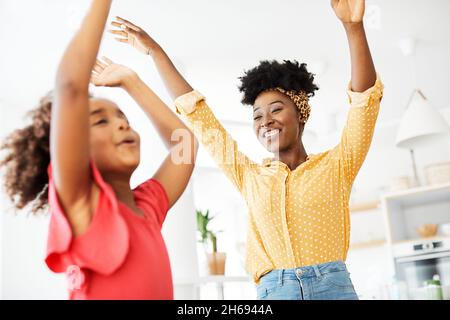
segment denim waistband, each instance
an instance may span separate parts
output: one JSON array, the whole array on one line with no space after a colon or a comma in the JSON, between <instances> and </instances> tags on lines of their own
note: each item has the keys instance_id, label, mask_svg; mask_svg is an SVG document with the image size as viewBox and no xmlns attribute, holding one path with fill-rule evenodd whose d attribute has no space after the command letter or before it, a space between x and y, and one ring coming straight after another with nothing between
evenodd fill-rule
<instances>
[{"instance_id":1,"label":"denim waistband","mask_svg":"<svg viewBox=\"0 0 450 320\"><path fill-rule=\"evenodd\" d=\"M261 277L260 281L263 282L267 281L294 280L301 278L305 278L316 277L320 278L321 275L333 272L347 271L347 267L343 261L334 261L321 264L301 267L290 269L275 269L266 274Z\"/></svg>"}]
</instances>

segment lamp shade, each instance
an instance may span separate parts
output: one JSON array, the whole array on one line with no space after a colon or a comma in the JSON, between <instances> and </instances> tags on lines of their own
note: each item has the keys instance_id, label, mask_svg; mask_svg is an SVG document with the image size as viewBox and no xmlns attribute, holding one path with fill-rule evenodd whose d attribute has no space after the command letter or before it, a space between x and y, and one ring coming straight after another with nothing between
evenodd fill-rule
<instances>
[{"instance_id":1,"label":"lamp shade","mask_svg":"<svg viewBox=\"0 0 450 320\"><path fill-rule=\"evenodd\" d=\"M401 148L413 149L419 147L425 146L431 143L436 143L445 138L449 138L450 128L441 114L434 107L430 105L428 101L422 93L417 89L413 94L407 109L401 120L396 139L396 145Z\"/></svg>"}]
</instances>

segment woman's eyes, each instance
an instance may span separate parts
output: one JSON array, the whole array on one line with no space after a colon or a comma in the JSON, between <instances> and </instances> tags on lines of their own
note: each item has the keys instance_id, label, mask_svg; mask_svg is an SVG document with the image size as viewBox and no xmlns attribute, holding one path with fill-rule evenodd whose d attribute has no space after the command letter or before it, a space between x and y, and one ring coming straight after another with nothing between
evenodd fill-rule
<instances>
[{"instance_id":1,"label":"woman's eyes","mask_svg":"<svg viewBox=\"0 0 450 320\"><path fill-rule=\"evenodd\" d=\"M271 113L277 113L283 110L281 109L283 108L276 108L272 110L271 109ZM260 115L256 116L254 116L254 121L256 121L262 118L262 116Z\"/></svg>"}]
</instances>

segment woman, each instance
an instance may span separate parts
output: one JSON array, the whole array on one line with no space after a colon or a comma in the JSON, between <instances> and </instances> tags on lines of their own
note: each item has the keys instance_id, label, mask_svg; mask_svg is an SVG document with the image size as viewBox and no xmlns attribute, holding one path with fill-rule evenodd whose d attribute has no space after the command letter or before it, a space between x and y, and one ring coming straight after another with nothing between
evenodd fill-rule
<instances>
[{"instance_id":1,"label":"woman","mask_svg":"<svg viewBox=\"0 0 450 320\"><path fill-rule=\"evenodd\" d=\"M351 54L351 83L348 91L351 107L341 141L335 148L316 155L308 155L301 140L303 130L310 113L309 99L317 89L313 75L307 71L306 65L288 61L283 63L265 61L242 76L240 89L244 94L243 103L253 105L254 120L253 125L256 136L265 148L274 153L274 158L265 160L262 164L255 163L238 151L237 144L226 132L211 112L202 95L196 91L183 79L159 45L140 28L120 18L112 25L122 29L110 31L119 36L118 40L132 45L152 57L173 97L178 111L190 124L195 134L245 199L249 212L246 261L246 267L256 283L258 299L358 299L345 264L350 235L349 198L353 182L367 154L372 138L382 96L383 86L377 76L365 34L363 19L365 8L365 0L332 0L332 7L343 25L347 35Z\"/></svg>"},{"instance_id":2,"label":"woman","mask_svg":"<svg viewBox=\"0 0 450 320\"><path fill-rule=\"evenodd\" d=\"M65 272L68 278L70 299L173 299L173 290L169 258L161 232L161 228L167 213L184 191L193 170L196 149L194 136L184 136L182 143L192 143L189 161L178 161L179 146L175 145L171 138L173 130L181 129L190 132L178 118L139 78L136 73L107 59L95 62L111 3L111 0L93 0L83 24L70 43L61 60L57 74L54 94L44 98L39 107L32 112L32 124L10 135L2 148L8 152L1 165L6 167L6 190L18 209L32 203L34 212L49 206L51 214L46 262L49 268L55 272ZM153 123L170 152L153 177L132 190L130 186L130 178L140 161L140 137L130 126L128 120L116 104L109 100L90 97L88 90L90 79L96 85L122 88L138 103Z\"/></svg>"}]
</instances>

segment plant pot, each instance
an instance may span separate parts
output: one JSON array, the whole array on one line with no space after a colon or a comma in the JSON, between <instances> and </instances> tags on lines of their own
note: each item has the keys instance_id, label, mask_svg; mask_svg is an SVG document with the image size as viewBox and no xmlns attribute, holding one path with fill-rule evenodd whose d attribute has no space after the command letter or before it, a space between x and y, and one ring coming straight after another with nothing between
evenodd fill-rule
<instances>
[{"instance_id":1,"label":"plant pot","mask_svg":"<svg viewBox=\"0 0 450 320\"><path fill-rule=\"evenodd\" d=\"M226 253L221 252L217 252L215 253L209 253L208 252L207 257L209 272L212 275L224 275L225 271Z\"/></svg>"}]
</instances>

